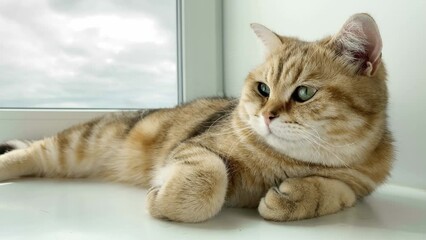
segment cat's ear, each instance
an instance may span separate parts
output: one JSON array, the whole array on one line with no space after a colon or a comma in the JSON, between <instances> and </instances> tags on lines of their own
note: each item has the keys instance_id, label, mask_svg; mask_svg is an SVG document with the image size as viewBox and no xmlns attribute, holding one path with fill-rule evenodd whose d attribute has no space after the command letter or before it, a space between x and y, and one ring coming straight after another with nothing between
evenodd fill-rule
<instances>
[{"instance_id":1,"label":"cat's ear","mask_svg":"<svg viewBox=\"0 0 426 240\"><path fill-rule=\"evenodd\" d=\"M279 36L269 29L262 25L257 23L255 23L249 24L257 36L261 39L267 50L267 54L271 53L272 52L282 45L282 43Z\"/></svg>"},{"instance_id":2,"label":"cat's ear","mask_svg":"<svg viewBox=\"0 0 426 240\"><path fill-rule=\"evenodd\" d=\"M339 55L343 56L345 59L351 63L356 64L360 73L367 76L373 76L380 65L381 61L382 41L378 27L374 19L370 15L363 13L352 15L348 20L347 20L338 34L333 37L332 42L335 47Z\"/></svg>"}]
</instances>

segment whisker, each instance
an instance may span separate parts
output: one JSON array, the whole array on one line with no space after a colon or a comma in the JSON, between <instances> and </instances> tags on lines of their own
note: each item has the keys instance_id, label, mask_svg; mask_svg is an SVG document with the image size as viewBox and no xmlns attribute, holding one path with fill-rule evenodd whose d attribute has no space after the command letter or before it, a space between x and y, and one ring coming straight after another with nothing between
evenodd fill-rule
<instances>
[{"instance_id":1,"label":"whisker","mask_svg":"<svg viewBox=\"0 0 426 240\"><path fill-rule=\"evenodd\" d=\"M309 138L309 136L304 136L308 142L309 142L313 145L317 145L317 146L322 148L328 152L330 154L337 158L344 166L344 167L349 168L349 167L346 162L333 151L324 145L318 142L314 139L313 138ZM304 131L302 130L301 130L302 132ZM307 133L306 131L305 133ZM312 136L311 134L310 136Z\"/></svg>"},{"instance_id":2,"label":"whisker","mask_svg":"<svg viewBox=\"0 0 426 240\"><path fill-rule=\"evenodd\" d=\"M341 145L335 145L328 142L322 138L321 137L319 133L315 128L311 127L308 125L303 125L307 128L314 131L315 133L315 134L307 132L306 130L305 134L306 133L317 139L327 145L331 147L335 147L338 148L351 146L356 144L355 142L343 144ZM303 131L302 129L299 130Z\"/></svg>"}]
</instances>

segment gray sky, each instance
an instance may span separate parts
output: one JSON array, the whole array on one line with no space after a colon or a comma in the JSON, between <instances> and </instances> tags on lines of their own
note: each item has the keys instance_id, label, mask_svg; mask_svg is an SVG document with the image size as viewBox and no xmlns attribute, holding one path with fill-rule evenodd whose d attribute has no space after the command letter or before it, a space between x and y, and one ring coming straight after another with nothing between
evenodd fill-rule
<instances>
[{"instance_id":1,"label":"gray sky","mask_svg":"<svg viewBox=\"0 0 426 240\"><path fill-rule=\"evenodd\" d=\"M53 107L102 108L135 108L172 106L177 103L176 56L176 11L175 0L92 0L88 1L78 0L0 0L0 87L0 107Z\"/></svg>"}]
</instances>

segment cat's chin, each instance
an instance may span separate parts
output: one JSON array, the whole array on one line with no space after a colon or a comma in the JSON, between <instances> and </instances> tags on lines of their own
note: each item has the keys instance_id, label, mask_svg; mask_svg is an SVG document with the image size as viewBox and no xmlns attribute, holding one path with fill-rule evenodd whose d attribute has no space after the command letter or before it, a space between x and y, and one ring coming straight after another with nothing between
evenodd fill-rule
<instances>
[{"instance_id":1,"label":"cat's chin","mask_svg":"<svg viewBox=\"0 0 426 240\"><path fill-rule=\"evenodd\" d=\"M358 153L363 146L356 144L351 144L344 148L341 147L335 148L326 147L325 144L321 144L321 148L316 141L310 140L305 136L290 127L284 127L276 123L272 123L268 128L261 117L252 116L247 120L252 129L273 149L278 152L295 160L304 162L336 167L342 167L347 166L356 161L361 157L353 154ZM308 129L303 129L302 133L308 131ZM304 128L300 124L299 128Z\"/></svg>"},{"instance_id":2,"label":"cat's chin","mask_svg":"<svg viewBox=\"0 0 426 240\"><path fill-rule=\"evenodd\" d=\"M312 143L301 137L296 134L294 135L282 135L275 133L267 128L257 127L253 128L264 140L271 148L278 152L295 160L304 162L336 167L345 166L348 164L347 159L343 153L337 152L324 151L319 148L314 146Z\"/></svg>"},{"instance_id":3,"label":"cat's chin","mask_svg":"<svg viewBox=\"0 0 426 240\"><path fill-rule=\"evenodd\" d=\"M251 118L250 124L253 130L272 148L277 151L285 155L294 159L308 162L323 163L317 158L315 158L314 154L310 154L312 146L304 139L299 136L295 135L281 134L274 129L269 128L260 120L255 118Z\"/></svg>"},{"instance_id":4,"label":"cat's chin","mask_svg":"<svg viewBox=\"0 0 426 240\"><path fill-rule=\"evenodd\" d=\"M294 139L288 140L284 138L271 133L265 136L264 135L265 142L275 150L295 160L305 162L318 164L332 166L345 166L344 162L338 157L333 157L327 156L319 152L318 148L313 148L312 144L307 141L303 139Z\"/></svg>"}]
</instances>

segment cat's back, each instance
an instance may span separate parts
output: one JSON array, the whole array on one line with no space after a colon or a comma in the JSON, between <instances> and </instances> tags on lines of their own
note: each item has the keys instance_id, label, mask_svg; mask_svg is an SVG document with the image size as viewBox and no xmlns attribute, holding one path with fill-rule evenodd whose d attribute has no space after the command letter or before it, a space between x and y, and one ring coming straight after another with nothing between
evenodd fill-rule
<instances>
[{"instance_id":1,"label":"cat's back","mask_svg":"<svg viewBox=\"0 0 426 240\"><path fill-rule=\"evenodd\" d=\"M128 138L132 135L138 135L141 141L150 137L161 138L161 136L169 135L181 139L189 138L195 131L200 131L202 127L207 126L211 121L230 113L236 106L237 100L228 98L202 98L171 108L147 109L136 111L127 111L110 113L83 124L66 129L63 133L71 132L83 126L90 126L92 128L98 129L103 132L113 129L117 133L117 137L124 138Z\"/></svg>"},{"instance_id":2,"label":"cat's back","mask_svg":"<svg viewBox=\"0 0 426 240\"><path fill-rule=\"evenodd\" d=\"M210 127L214 122L220 118L230 114L234 109L238 102L236 99L224 98L203 98L172 108L147 110L143 115L135 126L133 132L139 134L144 138L154 135L157 137L168 135L168 136L177 138L181 141L194 135L198 131L202 131L201 128Z\"/></svg>"}]
</instances>

